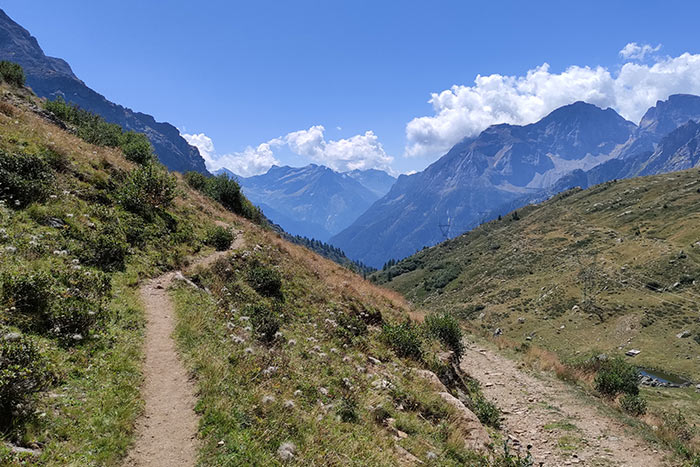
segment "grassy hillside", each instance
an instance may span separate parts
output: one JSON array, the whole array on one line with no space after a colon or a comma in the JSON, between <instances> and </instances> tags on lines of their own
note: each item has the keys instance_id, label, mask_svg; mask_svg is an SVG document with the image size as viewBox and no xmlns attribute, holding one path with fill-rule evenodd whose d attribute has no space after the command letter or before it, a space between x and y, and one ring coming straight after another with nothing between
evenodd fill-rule
<instances>
[{"instance_id":1,"label":"grassy hillside","mask_svg":"<svg viewBox=\"0 0 700 467\"><path fill-rule=\"evenodd\" d=\"M124 453L131 441L133 422L140 412L140 367L144 320L137 288L142 279L186 264L188 255L207 253L216 222L239 223L243 220L188 186L152 160L149 148L136 148L140 163L129 162L129 142L139 142L139 137L95 120L66 123L44 110L44 104L24 88L5 83L0 86L0 441L0 465L23 457L44 465L114 465ZM102 135L122 137L115 145L91 144L85 140ZM38 457L31 453L12 454L2 441L37 451Z\"/></svg>"},{"instance_id":2,"label":"grassy hillside","mask_svg":"<svg viewBox=\"0 0 700 467\"><path fill-rule=\"evenodd\" d=\"M0 93L0 465L115 465L121 462L133 440L135 419L144 411L141 393L145 313L137 291L144 280L166 271L187 266L190 257L228 248L234 236L222 224L244 233L245 247L191 276L194 286L184 285L173 290L178 309L177 341L198 385L202 465L244 465L272 463L386 465L413 463L417 459L439 465L526 465L526 461L504 451L498 426L499 410L485 399L479 388L453 365L460 351L460 328L448 317L437 317L426 325L407 320L411 310L399 296L373 286L351 272L235 214L258 220L260 214L241 194L236 185L218 179L186 180L157 164L141 138L59 102L47 105L22 87L2 84Z\"/></svg>"},{"instance_id":3,"label":"grassy hillside","mask_svg":"<svg viewBox=\"0 0 700 467\"><path fill-rule=\"evenodd\" d=\"M387 286L402 293L416 304L427 308L448 310L491 331L501 328L506 336L516 339L531 338L568 358L594 350L607 351L635 349L642 350L635 362L642 366L659 367L695 379L700 379L700 327L698 311L700 303L700 178L697 169L672 174L606 183L588 190L566 192L540 205L527 207L433 248L427 249L374 276L377 282L384 283L392 276ZM687 338L675 337L682 331L690 332Z\"/></svg>"},{"instance_id":4,"label":"grassy hillside","mask_svg":"<svg viewBox=\"0 0 700 467\"><path fill-rule=\"evenodd\" d=\"M564 362L575 365L597 354L619 355L633 348L642 351L636 358L625 357L632 365L661 370L696 382L700 380L700 189L700 175L697 169L670 174L609 182L584 191L572 190L539 205L526 207L483 225L464 235L418 253L372 276L372 280L401 293L420 308L446 311L463 320L474 332L489 336L502 332L500 339L521 350L533 346L553 352ZM644 389L651 408L659 412L680 411L692 423L700 424L699 398L693 389L664 389Z\"/></svg>"}]
</instances>

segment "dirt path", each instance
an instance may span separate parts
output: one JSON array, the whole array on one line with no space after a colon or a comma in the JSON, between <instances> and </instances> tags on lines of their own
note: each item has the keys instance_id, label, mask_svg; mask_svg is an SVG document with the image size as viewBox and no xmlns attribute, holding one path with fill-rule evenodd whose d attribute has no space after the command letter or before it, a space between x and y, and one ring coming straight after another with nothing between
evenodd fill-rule
<instances>
[{"instance_id":1,"label":"dirt path","mask_svg":"<svg viewBox=\"0 0 700 467\"><path fill-rule=\"evenodd\" d=\"M145 360L143 365L144 381L142 392L145 403L145 412L136 424L135 442L124 464L126 466L158 466L169 467L194 465L196 460L198 418L194 411L196 399L195 386L178 356L172 335L175 328L174 307L167 293L168 288L180 273L176 271L165 274L150 281L142 286L141 293L147 318L145 346ZM207 266L229 252L221 251L195 260L189 268ZM243 235L238 233L231 249L243 247Z\"/></svg>"},{"instance_id":2,"label":"dirt path","mask_svg":"<svg viewBox=\"0 0 700 467\"><path fill-rule=\"evenodd\" d=\"M594 406L585 402L575 389L548 375L534 375L519 368L517 363L486 349L472 345L466 351L461 364L462 369L480 382L484 393L488 399L494 402L504 413L503 430L513 442L517 441L521 446L533 445L532 452L536 467L541 462L546 466L578 465L599 466L666 466L663 453L654 450L621 423L607 416Z\"/></svg>"}]
</instances>

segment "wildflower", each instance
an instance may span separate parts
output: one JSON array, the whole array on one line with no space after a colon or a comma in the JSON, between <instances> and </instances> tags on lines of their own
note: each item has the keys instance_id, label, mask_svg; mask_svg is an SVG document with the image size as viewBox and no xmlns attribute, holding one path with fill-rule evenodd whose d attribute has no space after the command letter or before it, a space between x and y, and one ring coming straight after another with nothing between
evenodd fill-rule
<instances>
[{"instance_id":1,"label":"wildflower","mask_svg":"<svg viewBox=\"0 0 700 467\"><path fill-rule=\"evenodd\" d=\"M275 373L276 373L278 368L275 366L270 366L261 372L265 375L271 375Z\"/></svg>"},{"instance_id":2,"label":"wildflower","mask_svg":"<svg viewBox=\"0 0 700 467\"><path fill-rule=\"evenodd\" d=\"M329 393L328 389L324 387L320 387L318 390L322 395L327 396Z\"/></svg>"},{"instance_id":3,"label":"wildflower","mask_svg":"<svg viewBox=\"0 0 700 467\"><path fill-rule=\"evenodd\" d=\"M286 400L283 405L285 407L283 408L291 409L295 407L295 405L294 401L290 400Z\"/></svg>"},{"instance_id":4,"label":"wildflower","mask_svg":"<svg viewBox=\"0 0 700 467\"><path fill-rule=\"evenodd\" d=\"M297 397L302 395L302 391L300 390L295 390L293 394L295 395L293 396L297 396Z\"/></svg>"},{"instance_id":5,"label":"wildflower","mask_svg":"<svg viewBox=\"0 0 700 467\"><path fill-rule=\"evenodd\" d=\"M270 404L275 402L275 397L271 395L265 395L264 397L263 395L262 402L264 404Z\"/></svg>"},{"instance_id":6,"label":"wildflower","mask_svg":"<svg viewBox=\"0 0 700 467\"><path fill-rule=\"evenodd\" d=\"M241 337L237 336L233 336L232 339L233 342L237 344L240 344L245 342L245 339Z\"/></svg>"},{"instance_id":7,"label":"wildflower","mask_svg":"<svg viewBox=\"0 0 700 467\"><path fill-rule=\"evenodd\" d=\"M248 347L243 351L247 354L252 354L254 352L252 348L250 347Z\"/></svg>"},{"instance_id":8,"label":"wildflower","mask_svg":"<svg viewBox=\"0 0 700 467\"><path fill-rule=\"evenodd\" d=\"M289 345L296 345L297 341L294 339L290 339L288 342Z\"/></svg>"}]
</instances>

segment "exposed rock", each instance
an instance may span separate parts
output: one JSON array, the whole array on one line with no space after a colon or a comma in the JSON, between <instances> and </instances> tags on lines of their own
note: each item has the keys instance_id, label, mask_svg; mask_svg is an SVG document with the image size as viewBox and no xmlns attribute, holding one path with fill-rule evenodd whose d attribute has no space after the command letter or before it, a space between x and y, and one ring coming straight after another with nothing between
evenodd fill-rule
<instances>
[{"instance_id":1,"label":"exposed rock","mask_svg":"<svg viewBox=\"0 0 700 467\"><path fill-rule=\"evenodd\" d=\"M483 452L487 452L487 445L491 442L488 434L476 415L470 410L458 399L446 392L440 392L438 395L450 405L456 409L458 420L457 425L462 434L466 448Z\"/></svg>"},{"instance_id":2,"label":"exposed rock","mask_svg":"<svg viewBox=\"0 0 700 467\"><path fill-rule=\"evenodd\" d=\"M294 456L296 450L296 446L290 442L285 442L280 445L277 451L277 455L281 460L286 461L291 460Z\"/></svg>"},{"instance_id":3,"label":"exposed rock","mask_svg":"<svg viewBox=\"0 0 700 467\"><path fill-rule=\"evenodd\" d=\"M11 332L4 335L3 338L6 341L15 341L20 339L21 338L21 334L16 332Z\"/></svg>"},{"instance_id":4,"label":"exposed rock","mask_svg":"<svg viewBox=\"0 0 700 467\"><path fill-rule=\"evenodd\" d=\"M495 337L499 336L503 334L503 332L501 328L495 328L497 329L493 332L493 336Z\"/></svg>"},{"instance_id":5,"label":"exposed rock","mask_svg":"<svg viewBox=\"0 0 700 467\"><path fill-rule=\"evenodd\" d=\"M636 357L642 351L635 349L631 349L624 354L631 357Z\"/></svg>"},{"instance_id":6,"label":"exposed rock","mask_svg":"<svg viewBox=\"0 0 700 467\"><path fill-rule=\"evenodd\" d=\"M678 338L686 338L691 336L691 332L687 330L684 330L682 331L675 336Z\"/></svg>"},{"instance_id":7,"label":"exposed rock","mask_svg":"<svg viewBox=\"0 0 700 467\"><path fill-rule=\"evenodd\" d=\"M435 390L442 392L447 392L447 388L445 386L436 375L432 372L428 370L416 368L412 368L412 371L417 375L427 380Z\"/></svg>"}]
</instances>

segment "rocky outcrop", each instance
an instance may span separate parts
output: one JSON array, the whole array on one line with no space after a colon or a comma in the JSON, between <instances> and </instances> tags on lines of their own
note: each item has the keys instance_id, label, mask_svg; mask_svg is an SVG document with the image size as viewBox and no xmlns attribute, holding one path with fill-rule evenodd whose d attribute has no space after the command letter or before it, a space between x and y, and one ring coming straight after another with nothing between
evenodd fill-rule
<instances>
[{"instance_id":1,"label":"rocky outcrop","mask_svg":"<svg viewBox=\"0 0 700 467\"><path fill-rule=\"evenodd\" d=\"M481 452L487 452L490 441L490 437L476 415L470 410L457 398L446 392L439 392L438 395L446 402L455 409L457 418L456 423L464 441L466 448Z\"/></svg>"}]
</instances>

